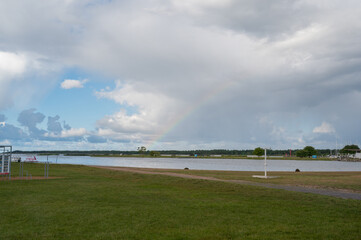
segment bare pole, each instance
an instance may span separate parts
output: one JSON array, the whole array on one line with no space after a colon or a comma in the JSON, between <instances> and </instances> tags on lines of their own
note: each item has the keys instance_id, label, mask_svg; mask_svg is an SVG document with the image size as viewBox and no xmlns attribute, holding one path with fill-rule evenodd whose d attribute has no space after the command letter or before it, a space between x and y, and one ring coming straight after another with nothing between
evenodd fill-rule
<instances>
[{"instance_id":1,"label":"bare pole","mask_svg":"<svg viewBox=\"0 0 361 240\"><path fill-rule=\"evenodd\" d=\"M5 172L4 171L5 159L5 146L3 149L1 160L2 160L1 163L1 173Z\"/></svg>"},{"instance_id":2,"label":"bare pole","mask_svg":"<svg viewBox=\"0 0 361 240\"><path fill-rule=\"evenodd\" d=\"M44 178L48 178L49 168L49 164L48 157L47 155L47 160L44 164Z\"/></svg>"},{"instance_id":3,"label":"bare pole","mask_svg":"<svg viewBox=\"0 0 361 240\"><path fill-rule=\"evenodd\" d=\"M265 177L267 177L267 149L266 148L264 149L265 155L264 165L265 173Z\"/></svg>"},{"instance_id":4,"label":"bare pole","mask_svg":"<svg viewBox=\"0 0 361 240\"><path fill-rule=\"evenodd\" d=\"M44 164L44 178L46 178L46 161Z\"/></svg>"},{"instance_id":5,"label":"bare pole","mask_svg":"<svg viewBox=\"0 0 361 240\"><path fill-rule=\"evenodd\" d=\"M20 177L23 178L23 168L24 162L20 162L19 165L19 179Z\"/></svg>"},{"instance_id":6,"label":"bare pole","mask_svg":"<svg viewBox=\"0 0 361 240\"><path fill-rule=\"evenodd\" d=\"M11 179L11 166L12 152L12 146L10 146L10 152L8 162L9 160L8 165L9 179L10 181Z\"/></svg>"}]
</instances>

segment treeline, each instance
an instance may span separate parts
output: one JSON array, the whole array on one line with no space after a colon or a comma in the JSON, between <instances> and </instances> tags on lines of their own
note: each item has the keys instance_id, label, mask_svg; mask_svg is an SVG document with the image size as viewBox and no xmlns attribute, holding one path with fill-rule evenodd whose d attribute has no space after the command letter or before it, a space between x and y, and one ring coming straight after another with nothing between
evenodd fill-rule
<instances>
[{"instance_id":1,"label":"treeline","mask_svg":"<svg viewBox=\"0 0 361 240\"><path fill-rule=\"evenodd\" d=\"M13 151L13 154L30 154L49 155L62 155L60 154L67 155L77 156L100 155L110 155L129 154L136 154L140 153L137 151L127 151L107 150L91 150L83 151L67 150L47 151L26 151L17 150Z\"/></svg>"},{"instance_id":2,"label":"treeline","mask_svg":"<svg viewBox=\"0 0 361 240\"><path fill-rule=\"evenodd\" d=\"M100 155L131 155L140 154L144 155L156 153L162 155L186 155L193 156L197 153L197 156L208 156L212 155L235 156L239 155L244 156L253 154L254 149L242 150L212 149L214 150L169 150L149 151L149 150L141 152L137 151L129 151L107 150L99 150L77 151L62 150L56 151L26 151L16 150L12 152L15 154L28 154L51 155L61 155L59 154L77 156ZM297 151L301 151L303 149L296 149L292 150L286 149L288 150L267 150L267 155L272 156L281 156L288 155L296 156ZM318 155L323 156L333 154L335 153L335 149L316 149Z\"/></svg>"}]
</instances>

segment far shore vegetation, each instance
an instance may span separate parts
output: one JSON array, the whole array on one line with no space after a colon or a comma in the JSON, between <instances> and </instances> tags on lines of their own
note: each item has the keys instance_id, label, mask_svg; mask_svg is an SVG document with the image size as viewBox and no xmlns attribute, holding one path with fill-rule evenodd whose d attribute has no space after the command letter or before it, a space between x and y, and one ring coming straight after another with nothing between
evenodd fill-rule
<instances>
[{"instance_id":1,"label":"far shore vegetation","mask_svg":"<svg viewBox=\"0 0 361 240\"><path fill-rule=\"evenodd\" d=\"M215 149L211 150L148 150L143 145L135 151L104 150L72 151L67 150L51 151L27 151L15 150L13 154L27 154L50 155L81 156L104 157L129 157L160 158L209 158L232 159L264 159L264 149L260 147L254 149L240 150ZM316 149L310 145L302 149L286 149L282 150L272 149L267 149L267 157L271 159L300 160L340 160L342 156L348 156L360 151L359 147L356 145L346 145L345 147L339 150L335 149Z\"/></svg>"}]
</instances>

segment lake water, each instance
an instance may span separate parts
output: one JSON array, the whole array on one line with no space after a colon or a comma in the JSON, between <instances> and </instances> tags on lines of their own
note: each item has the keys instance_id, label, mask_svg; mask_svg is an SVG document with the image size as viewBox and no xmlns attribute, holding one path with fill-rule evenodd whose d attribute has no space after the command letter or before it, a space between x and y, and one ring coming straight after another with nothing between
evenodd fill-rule
<instances>
[{"instance_id":1,"label":"lake water","mask_svg":"<svg viewBox=\"0 0 361 240\"><path fill-rule=\"evenodd\" d=\"M184 169L186 166L190 169L203 170L219 170L242 171L264 171L264 160L232 159L213 159L191 158L138 158L134 157L130 158L122 157L100 157L78 156L49 156L48 158L51 163L66 164L96 165L103 166L137 167L146 168ZM298 168L302 171L361 171L361 162L320 161L307 161L285 160L275 160L267 160L267 171L294 171ZM35 156L39 162L43 162L47 160L47 156ZM25 160L26 156L24 154L21 159Z\"/></svg>"}]
</instances>

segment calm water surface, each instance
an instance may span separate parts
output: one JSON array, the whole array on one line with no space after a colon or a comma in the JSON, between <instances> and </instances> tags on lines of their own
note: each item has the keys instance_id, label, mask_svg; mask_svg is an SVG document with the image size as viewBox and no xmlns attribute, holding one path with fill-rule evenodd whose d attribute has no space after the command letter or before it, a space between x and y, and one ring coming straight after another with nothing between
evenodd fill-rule
<instances>
[{"instance_id":1,"label":"calm water surface","mask_svg":"<svg viewBox=\"0 0 361 240\"><path fill-rule=\"evenodd\" d=\"M220 170L243 171L264 171L264 160L232 159L213 159L191 158L146 158L106 157L72 156L49 156L48 158L51 163L68 164L94 165L107 166L133 167L152 168L184 169L186 166L190 169L203 170ZM298 168L302 171L361 171L361 162L320 161L307 161L285 160L267 160L267 167L268 171L293 171ZM43 162L47 160L47 156L36 156L38 161ZM22 159L27 158L23 154Z\"/></svg>"}]
</instances>

